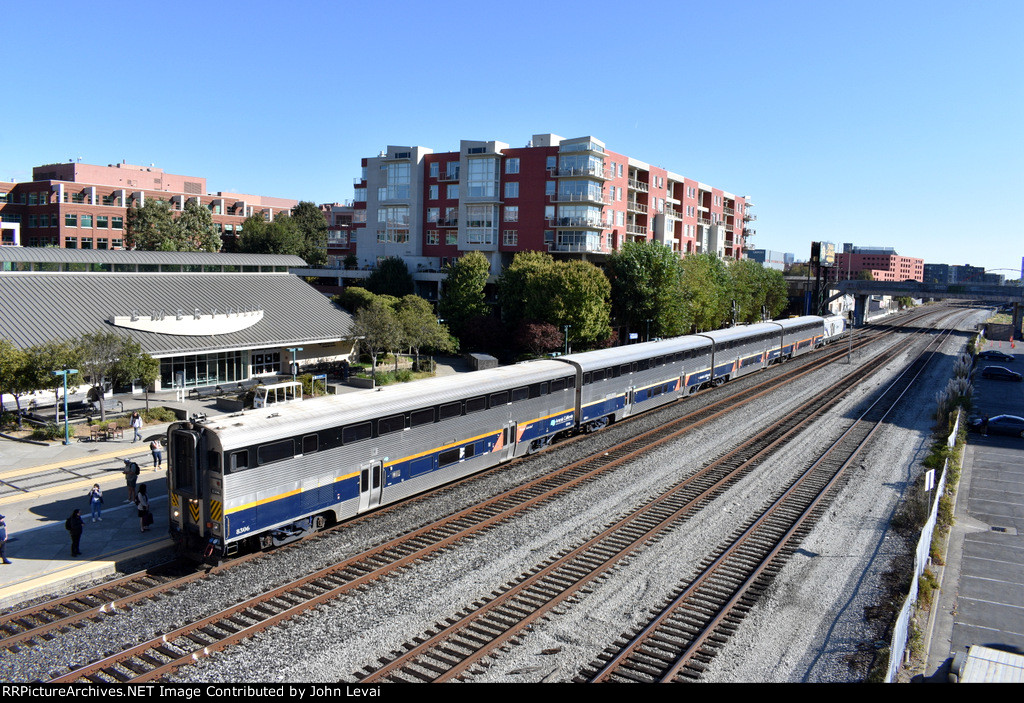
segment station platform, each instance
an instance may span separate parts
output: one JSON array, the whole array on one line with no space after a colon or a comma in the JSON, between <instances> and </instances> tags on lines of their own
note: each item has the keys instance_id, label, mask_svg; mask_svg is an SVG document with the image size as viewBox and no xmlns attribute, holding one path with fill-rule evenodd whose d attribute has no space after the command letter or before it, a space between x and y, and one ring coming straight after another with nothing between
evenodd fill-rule
<instances>
[{"instance_id":1,"label":"station platform","mask_svg":"<svg viewBox=\"0 0 1024 703\"><path fill-rule=\"evenodd\" d=\"M0 566L0 608L10 608L22 602L89 583L142 563L141 558L171 557L171 541L168 534L166 471L154 469L148 442L155 437L165 444L168 424L155 424L142 427L143 440L132 443L132 428L125 429L123 438L89 441L34 443L16 441L0 436L0 514L5 515L8 532L6 555L12 564ZM154 520L148 532L141 533L136 505L128 503L123 459L134 459L142 470L137 483L146 485ZM150 406L172 407L190 414L201 412L211 418L222 413L216 407L215 399L177 401L175 393L150 393ZM79 557L72 557L70 535L63 525L75 507L80 509L84 524ZM99 485L104 497L102 521L92 522L88 495L94 483ZM437 375L449 375L469 369L461 358L437 359ZM145 409L145 398L118 394L109 405L122 405L126 412ZM358 392L356 387L343 387L340 392ZM166 470L167 452L164 446L164 466Z\"/></svg>"}]
</instances>

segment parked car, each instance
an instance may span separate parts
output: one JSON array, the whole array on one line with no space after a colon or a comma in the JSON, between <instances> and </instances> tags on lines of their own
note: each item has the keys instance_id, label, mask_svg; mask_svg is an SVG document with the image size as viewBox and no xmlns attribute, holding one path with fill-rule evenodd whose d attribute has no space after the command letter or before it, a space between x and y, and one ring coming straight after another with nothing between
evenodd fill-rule
<instances>
[{"instance_id":1,"label":"parked car","mask_svg":"<svg viewBox=\"0 0 1024 703\"><path fill-rule=\"evenodd\" d=\"M1015 358L1013 355L996 350L986 350L977 354L977 358L981 360L1008 362L1013 362Z\"/></svg>"},{"instance_id":2,"label":"parked car","mask_svg":"<svg viewBox=\"0 0 1024 703\"><path fill-rule=\"evenodd\" d=\"M1010 370L1004 367L996 366L990 366L983 369L981 374L983 378L997 379L998 380L1022 381L1022 374Z\"/></svg>"},{"instance_id":3,"label":"parked car","mask_svg":"<svg viewBox=\"0 0 1024 703\"><path fill-rule=\"evenodd\" d=\"M991 418L979 417L975 416L968 419L968 428L973 431L990 433L991 434L1000 434L1020 436L1024 437L1024 418L1011 415L998 415Z\"/></svg>"}]
</instances>

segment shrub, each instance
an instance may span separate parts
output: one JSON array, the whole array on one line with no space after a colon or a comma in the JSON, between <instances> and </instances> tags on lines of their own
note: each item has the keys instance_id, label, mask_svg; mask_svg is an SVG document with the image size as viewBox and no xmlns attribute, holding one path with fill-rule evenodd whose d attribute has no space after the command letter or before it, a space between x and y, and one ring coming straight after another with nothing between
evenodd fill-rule
<instances>
[{"instance_id":1,"label":"shrub","mask_svg":"<svg viewBox=\"0 0 1024 703\"><path fill-rule=\"evenodd\" d=\"M31 435L31 439L44 440L54 440L63 439L65 431L63 424L58 424L51 422L44 426L35 428ZM75 434L75 426L69 424L68 429L68 436L72 438Z\"/></svg>"},{"instance_id":2,"label":"shrub","mask_svg":"<svg viewBox=\"0 0 1024 703\"><path fill-rule=\"evenodd\" d=\"M177 420L176 414L170 409L163 407L157 407L140 413L144 423L151 424L171 423Z\"/></svg>"}]
</instances>

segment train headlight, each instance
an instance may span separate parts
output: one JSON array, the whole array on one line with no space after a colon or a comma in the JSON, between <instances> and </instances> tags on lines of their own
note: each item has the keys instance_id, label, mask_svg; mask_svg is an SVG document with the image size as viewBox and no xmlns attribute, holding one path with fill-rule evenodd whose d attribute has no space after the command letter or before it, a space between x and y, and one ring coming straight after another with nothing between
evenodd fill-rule
<instances>
[{"instance_id":1,"label":"train headlight","mask_svg":"<svg viewBox=\"0 0 1024 703\"><path fill-rule=\"evenodd\" d=\"M172 515L175 520L180 519L181 515L180 510L176 508L172 510Z\"/></svg>"}]
</instances>

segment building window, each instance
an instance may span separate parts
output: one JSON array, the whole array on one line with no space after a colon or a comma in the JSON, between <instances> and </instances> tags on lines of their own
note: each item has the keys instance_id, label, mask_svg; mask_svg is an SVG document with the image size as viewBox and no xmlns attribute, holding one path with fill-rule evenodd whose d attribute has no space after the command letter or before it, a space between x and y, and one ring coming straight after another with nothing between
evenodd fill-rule
<instances>
[{"instance_id":1,"label":"building window","mask_svg":"<svg viewBox=\"0 0 1024 703\"><path fill-rule=\"evenodd\" d=\"M426 218L427 222L433 223L437 222L439 218L440 208L428 208Z\"/></svg>"},{"instance_id":2,"label":"building window","mask_svg":"<svg viewBox=\"0 0 1024 703\"><path fill-rule=\"evenodd\" d=\"M428 199L435 200L439 198L439 186L435 185L429 186L429 190Z\"/></svg>"},{"instance_id":3,"label":"building window","mask_svg":"<svg viewBox=\"0 0 1024 703\"><path fill-rule=\"evenodd\" d=\"M439 230L428 230L427 232L426 243L429 245L437 245L440 243Z\"/></svg>"},{"instance_id":4,"label":"building window","mask_svg":"<svg viewBox=\"0 0 1024 703\"><path fill-rule=\"evenodd\" d=\"M93 249L92 242L92 237L83 237L81 240L81 249Z\"/></svg>"},{"instance_id":5,"label":"building window","mask_svg":"<svg viewBox=\"0 0 1024 703\"><path fill-rule=\"evenodd\" d=\"M77 237L66 237L65 239L64 248L68 248L72 249L77 248L78 244L77 243Z\"/></svg>"},{"instance_id":6,"label":"building window","mask_svg":"<svg viewBox=\"0 0 1024 703\"><path fill-rule=\"evenodd\" d=\"M456 184L449 184L446 189L446 195L447 199L454 200L459 199L459 186Z\"/></svg>"},{"instance_id":7,"label":"building window","mask_svg":"<svg viewBox=\"0 0 1024 703\"><path fill-rule=\"evenodd\" d=\"M65 213L65 227L77 227L77 214Z\"/></svg>"},{"instance_id":8,"label":"building window","mask_svg":"<svg viewBox=\"0 0 1024 703\"><path fill-rule=\"evenodd\" d=\"M435 178L439 177L439 162L430 162L430 177Z\"/></svg>"},{"instance_id":9,"label":"building window","mask_svg":"<svg viewBox=\"0 0 1024 703\"><path fill-rule=\"evenodd\" d=\"M503 230L503 245L505 246L514 247L518 245L518 230Z\"/></svg>"},{"instance_id":10,"label":"building window","mask_svg":"<svg viewBox=\"0 0 1024 703\"><path fill-rule=\"evenodd\" d=\"M545 195L549 197L555 195L556 189L556 181L548 180L545 184Z\"/></svg>"},{"instance_id":11,"label":"building window","mask_svg":"<svg viewBox=\"0 0 1024 703\"><path fill-rule=\"evenodd\" d=\"M123 217L119 216L113 216L111 219L111 228L120 230L123 229Z\"/></svg>"},{"instance_id":12,"label":"building window","mask_svg":"<svg viewBox=\"0 0 1024 703\"><path fill-rule=\"evenodd\" d=\"M505 174L518 174L520 171L520 158L509 158L506 161Z\"/></svg>"},{"instance_id":13,"label":"building window","mask_svg":"<svg viewBox=\"0 0 1024 703\"><path fill-rule=\"evenodd\" d=\"M519 182L506 182L504 189L504 198L519 198Z\"/></svg>"},{"instance_id":14,"label":"building window","mask_svg":"<svg viewBox=\"0 0 1024 703\"><path fill-rule=\"evenodd\" d=\"M557 156L548 156L546 160L546 168L549 170L554 170L557 166Z\"/></svg>"},{"instance_id":15,"label":"building window","mask_svg":"<svg viewBox=\"0 0 1024 703\"><path fill-rule=\"evenodd\" d=\"M448 232L446 235L446 245L458 245L458 236L457 232Z\"/></svg>"},{"instance_id":16,"label":"building window","mask_svg":"<svg viewBox=\"0 0 1024 703\"><path fill-rule=\"evenodd\" d=\"M96 215L96 228L108 228L109 218L105 215Z\"/></svg>"},{"instance_id":17,"label":"building window","mask_svg":"<svg viewBox=\"0 0 1024 703\"><path fill-rule=\"evenodd\" d=\"M80 226L83 228L92 228L93 220L92 215L81 214Z\"/></svg>"},{"instance_id":18,"label":"building window","mask_svg":"<svg viewBox=\"0 0 1024 703\"><path fill-rule=\"evenodd\" d=\"M519 206L505 206L504 221L506 222L518 222Z\"/></svg>"}]
</instances>

